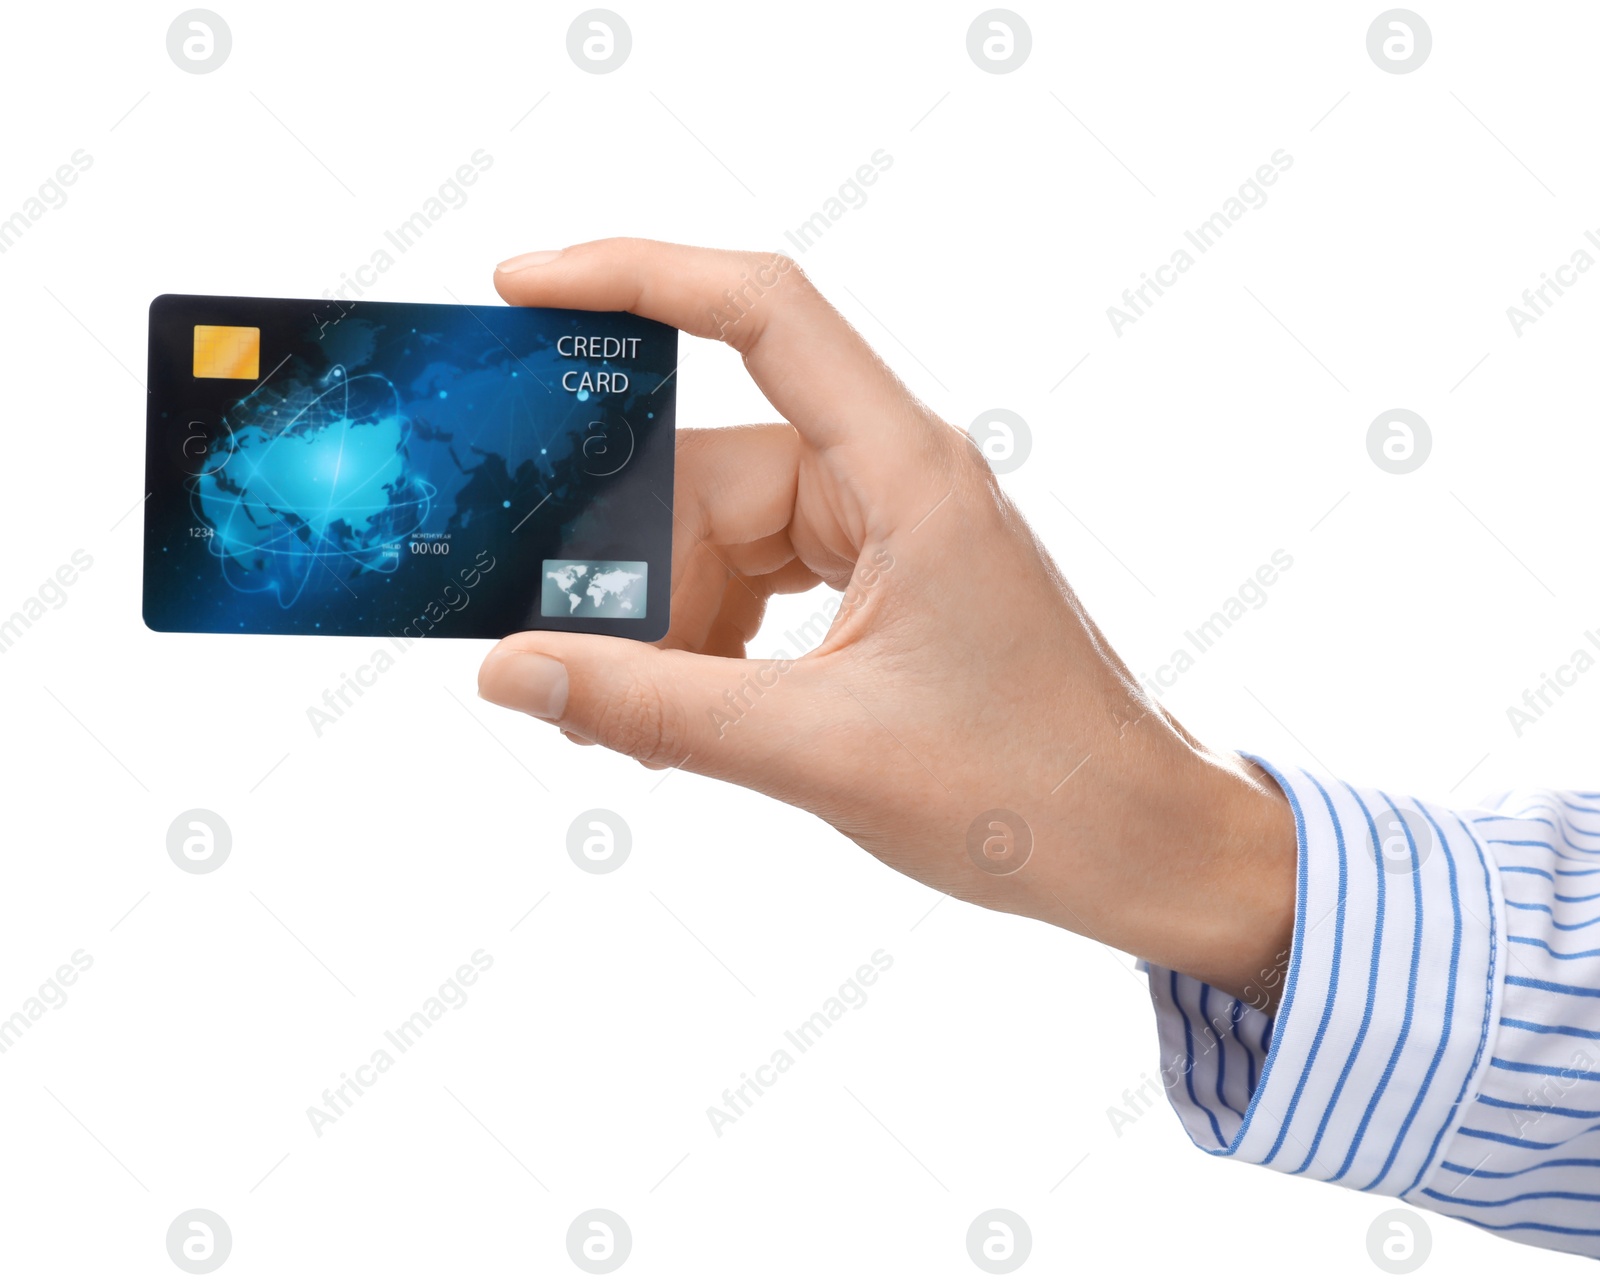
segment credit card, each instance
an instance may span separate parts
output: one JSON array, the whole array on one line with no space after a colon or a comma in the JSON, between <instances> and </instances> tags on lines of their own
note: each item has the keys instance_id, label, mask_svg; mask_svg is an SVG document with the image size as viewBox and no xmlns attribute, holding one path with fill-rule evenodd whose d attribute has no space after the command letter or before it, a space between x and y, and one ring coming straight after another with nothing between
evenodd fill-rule
<instances>
[{"instance_id":1,"label":"credit card","mask_svg":"<svg viewBox=\"0 0 1600 1284\"><path fill-rule=\"evenodd\" d=\"M677 347L676 329L628 314L491 306L163 295L150 308L143 618L157 632L496 638L525 629L580 631L653 641L665 636L669 619Z\"/></svg>"}]
</instances>

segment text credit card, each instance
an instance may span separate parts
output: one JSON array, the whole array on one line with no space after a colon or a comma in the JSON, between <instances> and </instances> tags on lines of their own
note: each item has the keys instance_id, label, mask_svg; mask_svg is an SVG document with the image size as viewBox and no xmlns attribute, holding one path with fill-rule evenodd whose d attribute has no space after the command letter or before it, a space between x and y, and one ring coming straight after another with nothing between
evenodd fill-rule
<instances>
[{"instance_id":1,"label":"text credit card","mask_svg":"<svg viewBox=\"0 0 1600 1284\"><path fill-rule=\"evenodd\" d=\"M677 330L631 314L488 306L162 295L150 309L143 616L154 630L213 633L495 638L528 628L582 631L653 641L667 632L670 596Z\"/></svg>"}]
</instances>

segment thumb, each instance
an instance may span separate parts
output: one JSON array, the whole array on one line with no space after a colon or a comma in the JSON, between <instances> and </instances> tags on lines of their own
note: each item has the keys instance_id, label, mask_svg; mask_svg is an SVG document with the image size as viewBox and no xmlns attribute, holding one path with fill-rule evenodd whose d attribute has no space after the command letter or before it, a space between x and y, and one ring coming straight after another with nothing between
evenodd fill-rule
<instances>
[{"instance_id":1,"label":"thumb","mask_svg":"<svg viewBox=\"0 0 1600 1284\"><path fill-rule=\"evenodd\" d=\"M529 714L649 765L678 767L791 797L815 752L825 715L816 685L803 671L806 665L788 659L734 659L656 647L636 641L580 634L533 632L506 637L485 659L479 672L479 694L488 701Z\"/></svg>"}]
</instances>

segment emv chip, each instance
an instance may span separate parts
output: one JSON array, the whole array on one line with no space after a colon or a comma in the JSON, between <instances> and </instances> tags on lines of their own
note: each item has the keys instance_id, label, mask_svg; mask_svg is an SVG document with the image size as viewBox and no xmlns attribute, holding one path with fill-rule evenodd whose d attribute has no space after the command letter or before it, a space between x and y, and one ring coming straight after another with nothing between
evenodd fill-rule
<instances>
[{"instance_id":1,"label":"emv chip","mask_svg":"<svg viewBox=\"0 0 1600 1284\"><path fill-rule=\"evenodd\" d=\"M193 374L195 378L246 379L259 379L260 349L260 330L256 327L198 325L194 325Z\"/></svg>"}]
</instances>

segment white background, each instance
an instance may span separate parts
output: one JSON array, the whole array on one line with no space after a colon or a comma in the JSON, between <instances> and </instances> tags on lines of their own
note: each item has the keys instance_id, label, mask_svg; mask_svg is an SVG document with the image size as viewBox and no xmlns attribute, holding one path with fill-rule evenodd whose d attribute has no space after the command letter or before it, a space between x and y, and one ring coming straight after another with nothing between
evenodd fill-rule
<instances>
[{"instance_id":1,"label":"white background","mask_svg":"<svg viewBox=\"0 0 1600 1284\"><path fill-rule=\"evenodd\" d=\"M1022 1278L1227 1278L1266 1269L1310 1279L1378 1278L1364 1244L1382 1201L1201 1156L1163 1104L1115 1136L1106 1110L1157 1067L1148 1001L1124 959L1049 927L952 903L880 866L816 820L716 782L647 772L475 698L480 642L420 644L319 739L304 710L372 651L367 640L156 636L138 618L146 304L161 291L317 296L361 263L479 147L494 165L368 297L490 303L492 264L512 253L615 234L774 249L880 147L893 167L800 261L917 392L957 425L1004 406L1032 425L1034 453L1005 483L1131 666L1148 672L1279 548L1294 567L1163 699L1202 739L1463 805L1516 783L1598 787L1595 675L1518 738L1504 712L1600 625L1593 570L1595 272L1518 338L1505 311L1600 228L1592 65L1600 13L1577 4L1423 6L1435 47L1412 75L1379 71L1364 44L1380 3L1094 6L1019 3L1035 43L1019 72L986 75L965 51L977 4L617 4L634 35L627 65L598 77L573 65L565 32L581 6L217 4L234 36L229 62L207 76L179 71L164 46L178 3L17 7L0 42L0 218L81 147L94 164L0 261L6 480L0 615L10 615L78 548L94 566L0 661L6 789L0 1014L20 1004L78 948L94 966L0 1061L0 1275L19 1280L180 1279L162 1244L176 1213L216 1209L236 1240L219 1279L576 1279L565 1230L588 1207L618 1210L635 1235L624 1279L975 1279L965 1228L985 1208L1016 1209L1035 1237ZM477 948L496 963L440 1025L318 1140L305 1112ZM715 1137L705 1111L879 948L894 967L738 1124ZM1280 147L1294 164L1253 211L1119 339L1105 313ZM1588 1267L1433 1217L1433 1278L1588 1279ZM688 340L679 422L716 425L772 417L731 353ZM625 815L635 850L616 874L586 875L565 854L567 824L588 806ZM195 878L167 859L166 827L191 806L225 816L235 847L220 871ZM1435 443L1420 471L1392 477L1367 458L1367 425L1390 406L1422 414ZM797 599L769 616L769 644L817 605Z\"/></svg>"}]
</instances>

